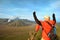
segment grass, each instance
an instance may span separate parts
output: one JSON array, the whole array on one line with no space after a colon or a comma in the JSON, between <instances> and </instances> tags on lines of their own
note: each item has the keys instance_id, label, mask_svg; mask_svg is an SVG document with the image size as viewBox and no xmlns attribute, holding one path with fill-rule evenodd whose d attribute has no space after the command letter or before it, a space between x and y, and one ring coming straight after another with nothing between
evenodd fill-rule
<instances>
[{"instance_id":1,"label":"grass","mask_svg":"<svg viewBox=\"0 0 60 40\"><path fill-rule=\"evenodd\" d=\"M10 26L0 25L0 40L27 40L29 36L28 33L34 31L35 28L35 25L31 25L31 26L22 26L22 27L10 27ZM41 38L41 34L39 30L38 34L36 35L36 39L39 40ZM60 27L57 26L57 34L59 38L60 38ZM60 39L59 40L60 40Z\"/></svg>"},{"instance_id":2,"label":"grass","mask_svg":"<svg viewBox=\"0 0 60 40\"><path fill-rule=\"evenodd\" d=\"M29 32L34 30L34 27L30 26L18 27L12 27L4 26L0 26L0 40L27 40L27 39L29 35L28 34Z\"/></svg>"}]
</instances>

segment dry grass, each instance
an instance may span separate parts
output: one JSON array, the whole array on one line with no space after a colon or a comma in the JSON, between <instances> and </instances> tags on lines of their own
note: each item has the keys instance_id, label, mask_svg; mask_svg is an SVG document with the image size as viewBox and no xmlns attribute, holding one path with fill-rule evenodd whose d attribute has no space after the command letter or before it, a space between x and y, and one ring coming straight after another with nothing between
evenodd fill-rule
<instances>
[{"instance_id":1,"label":"dry grass","mask_svg":"<svg viewBox=\"0 0 60 40\"><path fill-rule=\"evenodd\" d=\"M27 26L17 27L13 27L2 25L0 25L0 40L28 40L30 34L31 35L32 35L31 39L32 37L33 39L33 35L31 33L34 31L35 27L35 25ZM37 40L40 40L41 36L41 32L39 31L35 38L37 38ZM60 39L60 27L57 27L57 34ZM30 33L29 34L29 32L30 32ZM39 36L38 37L38 35L39 35Z\"/></svg>"},{"instance_id":2,"label":"dry grass","mask_svg":"<svg viewBox=\"0 0 60 40\"><path fill-rule=\"evenodd\" d=\"M22 27L24 26L20 27L11 27L3 25L2 27L0 24L0 39L3 40L27 40L27 39L29 35L28 34L29 32L34 30L34 25L28 26L26 26Z\"/></svg>"}]
</instances>

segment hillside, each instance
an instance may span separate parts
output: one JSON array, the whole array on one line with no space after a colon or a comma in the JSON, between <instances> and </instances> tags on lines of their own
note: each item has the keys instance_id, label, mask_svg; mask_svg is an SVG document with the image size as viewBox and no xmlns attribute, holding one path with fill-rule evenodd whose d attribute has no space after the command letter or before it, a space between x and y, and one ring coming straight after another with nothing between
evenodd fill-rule
<instances>
[{"instance_id":1,"label":"hillside","mask_svg":"<svg viewBox=\"0 0 60 40\"><path fill-rule=\"evenodd\" d=\"M1 18L0 19L0 26L2 24L6 24L8 20L9 19Z\"/></svg>"},{"instance_id":2,"label":"hillside","mask_svg":"<svg viewBox=\"0 0 60 40\"><path fill-rule=\"evenodd\" d=\"M35 31L35 23L36 22L25 19L21 19L15 20L17 19L14 20L10 20L12 21L8 22L7 19L0 19L0 40L26 40L30 37L29 34L30 33L31 33ZM59 39L60 40L60 26L59 28L60 24L60 23L58 23L56 24L57 30L57 35ZM41 36L41 32L40 29L37 33L36 38L35 36L36 40L40 40ZM12 27L11 28L11 26L12 26Z\"/></svg>"},{"instance_id":3,"label":"hillside","mask_svg":"<svg viewBox=\"0 0 60 40\"><path fill-rule=\"evenodd\" d=\"M18 19L10 20L10 22L8 22L8 19L0 19L0 25L4 25L13 26L26 26L31 25L36 23L33 21L32 21L25 19Z\"/></svg>"},{"instance_id":4,"label":"hillside","mask_svg":"<svg viewBox=\"0 0 60 40\"><path fill-rule=\"evenodd\" d=\"M27 40L29 37L29 33L33 32L35 29L35 25L26 26L20 27L16 27L12 26L14 27L8 26L1 25L3 26L1 26L0 24L0 40ZM59 40L60 40L60 28L57 24L56 28L57 26L57 33ZM36 39L39 40L41 37L41 32L39 31L36 36Z\"/></svg>"},{"instance_id":5,"label":"hillside","mask_svg":"<svg viewBox=\"0 0 60 40\"><path fill-rule=\"evenodd\" d=\"M34 24L34 22L26 19L22 19L18 20L13 20L13 21L8 23L8 25L13 26L26 26Z\"/></svg>"}]
</instances>

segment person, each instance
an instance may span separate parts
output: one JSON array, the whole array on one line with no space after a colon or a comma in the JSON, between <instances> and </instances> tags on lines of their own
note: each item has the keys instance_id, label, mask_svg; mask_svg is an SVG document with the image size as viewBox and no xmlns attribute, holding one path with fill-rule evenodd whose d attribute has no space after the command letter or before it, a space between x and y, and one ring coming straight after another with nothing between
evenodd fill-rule
<instances>
[{"instance_id":1,"label":"person","mask_svg":"<svg viewBox=\"0 0 60 40\"><path fill-rule=\"evenodd\" d=\"M50 17L49 16L44 16L44 21L42 21L41 20L39 21L36 16L36 14L35 14L36 12L35 11L33 12L33 16L37 24L35 30L36 31L36 34L40 28L40 25L42 27L42 37L41 40L51 40L51 37L50 36L51 34L53 34L51 31L52 31L53 28L55 27L55 24L56 24L56 18L55 18L55 14L53 13L52 17L53 17L53 20L50 20ZM56 28L55 29L56 29ZM55 31L56 32L56 31ZM56 34L56 33L55 34Z\"/></svg>"}]
</instances>

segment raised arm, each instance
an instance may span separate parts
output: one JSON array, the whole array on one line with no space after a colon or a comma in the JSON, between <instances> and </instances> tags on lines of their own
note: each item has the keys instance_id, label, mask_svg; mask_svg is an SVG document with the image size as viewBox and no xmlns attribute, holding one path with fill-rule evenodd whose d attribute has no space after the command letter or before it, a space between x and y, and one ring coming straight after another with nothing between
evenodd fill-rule
<instances>
[{"instance_id":1,"label":"raised arm","mask_svg":"<svg viewBox=\"0 0 60 40\"><path fill-rule=\"evenodd\" d=\"M35 18L36 23L42 26L41 22L37 19L35 10L33 13L34 20Z\"/></svg>"},{"instance_id":2,"label":"raised arm","mask_svg":"<svg viewBox=\"0 0 60 40\"><path fill-rule=\"evenodd\" d=\"M55 13L54 15L54 12L52 16L54 21L56 22Z\"/></svg>"}]
</instances>

